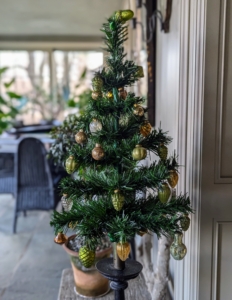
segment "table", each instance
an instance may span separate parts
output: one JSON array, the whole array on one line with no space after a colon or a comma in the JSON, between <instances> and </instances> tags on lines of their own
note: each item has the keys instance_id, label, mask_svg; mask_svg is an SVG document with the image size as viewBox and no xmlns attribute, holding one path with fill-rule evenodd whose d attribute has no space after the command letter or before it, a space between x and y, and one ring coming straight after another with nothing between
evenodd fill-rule
<instances>
[{"instance_id":1,"label":"table","mask_svg":"<svg viewBox=\"0 0 232 300\"><path fill-rule=\"evenodd\" d=\"M137 278L132 280L128 281L129 285L128 287L125 291L125 296L126 300L151 300L151 296L146 287L145 281L143 276L141 273ZM74 282L73 273L72 269L64 269L62 273L62 274L58 298L57 300L83 300L84 298L80 296L77 296L74 291ZM98 299L107 300L114 300L114 294L111 290L108 294ZM89 300L93 300L97 298L88 298Z\"/></svg>"}]
</instances>

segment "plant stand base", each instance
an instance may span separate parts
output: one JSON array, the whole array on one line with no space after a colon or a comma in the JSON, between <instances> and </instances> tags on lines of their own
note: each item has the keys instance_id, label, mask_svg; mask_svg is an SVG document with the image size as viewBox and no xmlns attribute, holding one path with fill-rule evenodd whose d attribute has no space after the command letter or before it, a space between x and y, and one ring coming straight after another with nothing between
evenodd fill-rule
<instances>
[{"instance_id":1,"label":"plant stand base","mask_svg":"<svg viewBox=\"0 0 232 300\"><path fill-rule=\"evenodd\" d=\"M115 295L115 300L125 300L124 290L128 287L128 283L127 282L128 280L136 278L142 270L142 266L139 262L132 260L128 259L125 263L125 268L122 270L118 270L114 268L113 262L113 258L107 258L99 261L96 265L97 270L105 277L111 281L110 286L114 291Z\"/></svg>"}]
</instances>

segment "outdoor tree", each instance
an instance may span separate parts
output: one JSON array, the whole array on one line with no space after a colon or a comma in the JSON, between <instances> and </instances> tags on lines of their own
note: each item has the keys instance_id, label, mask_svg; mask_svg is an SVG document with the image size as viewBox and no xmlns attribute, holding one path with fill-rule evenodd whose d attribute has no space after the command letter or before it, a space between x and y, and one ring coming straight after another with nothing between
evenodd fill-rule
<instances>
[{"instance_id":1,"label":"outdoor tree","mask_svg":"<svg viewBox=\"0 0 232 300\"><path fill-rule=\"evenodd\" d=\"M143 68L136 65L133 61L127 60L123 45L127 38L127 29L126 22L133 17L133 12L129 10L118 11L103 24L102 31L105 35L106 66L95 74L92 81L93 93L84 114L76 118L75 142L69 146L69 153L65 162L66 169L69 174L76 173L75 177L69 176L61 181L61 190L63 194L64 211L60 213L55 211L52 217L51 224L55 228L56 243L63 243L66 239L65 235L69 227L76 231L82 242L82 246L79 252L79 259L86 268L93 265L96 248L102 238L107 235L116 247L116 252L121 261L125 261L128 257L130 252L130 240L137 234L143 235L152 232L159 236L175 237L170 249L172 256L178 260L183 259L186 253L186 248L182 241L182 232L188 229L189 223L188 214L192 212L189 198L185 195L177 196L172 192L178 181L178 166L176 154L168 158L168 146L172 139L161 128L153 130L147 118L147 108L143 107L144 99L126 91L126 87L133 85L143 76ZM140 166L139 161L146 159L149 152L155 153L160 159L154 162L148 167Z\"/></svg>"}]
</instances>

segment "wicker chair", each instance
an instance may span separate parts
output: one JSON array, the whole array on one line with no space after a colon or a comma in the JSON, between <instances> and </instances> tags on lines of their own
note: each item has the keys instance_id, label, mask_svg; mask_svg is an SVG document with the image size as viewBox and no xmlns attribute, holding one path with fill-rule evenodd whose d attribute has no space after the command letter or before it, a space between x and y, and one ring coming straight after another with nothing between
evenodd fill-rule
<instances>
[{"instance_id":1,"label":"wicker chair","mask_svg":"<svg viewBox=\"0 0 232 300\"><path fill-rule=\"evenodd\" d=\"M53 185L51 174L48 162L46 156L46 151L44 146L42 142L35 138L24 138L19 142L18 149L17 153L15 157L15 176L16 180L15 189L15 193L16 203L14 220L13 227L13 232L16 233L16 228L18 213L22 211L25 213L29 210L47 210L54 209L55 205Z\"/></svg>"},{"instance_id":2,"label":"wicker chair","mask_svg":"<svg viewBox=\"0 0 232 300\"><path fill-rule=\"evenodd\" d=\"M0 153L0 193L5 194L15 194L15 186L14 167L14 153Z\"/></svg>"}]
</instances>

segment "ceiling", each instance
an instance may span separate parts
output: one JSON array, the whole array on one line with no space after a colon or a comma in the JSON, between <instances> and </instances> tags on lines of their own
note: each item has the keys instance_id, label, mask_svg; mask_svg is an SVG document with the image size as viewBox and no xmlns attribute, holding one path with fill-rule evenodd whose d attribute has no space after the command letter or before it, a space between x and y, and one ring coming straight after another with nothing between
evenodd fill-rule
<instances>
[{"instance_id":1,"label":"ceiling","mask_svg":"<svg viewBox=\"0 0 232 300\"><path fill-rule=\"evenodd\" d=\"M68 37L82 36L87 37L101 36L100 28L102 23L116 10L120 9L122 4L123 0L0 0L0 38L5 38L29 36L38 37L36 36L53 37L57 37L61 36Z\"/></svg>"}]
</instances>

